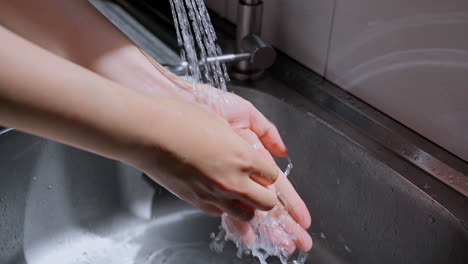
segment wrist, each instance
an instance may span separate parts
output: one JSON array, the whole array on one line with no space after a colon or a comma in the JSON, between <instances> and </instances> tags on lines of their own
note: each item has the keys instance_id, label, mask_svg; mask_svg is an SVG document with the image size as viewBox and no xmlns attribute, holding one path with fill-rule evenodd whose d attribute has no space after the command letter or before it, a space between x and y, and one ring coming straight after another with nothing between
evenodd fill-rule
<instances>
[{"instance_id":1,"label":"wrist","mask_svg":"<svg viewBox=\"0 0 468 264\"><path fill-rule=\"evenodd\" d=\"M134 45L128 45L107 53L94 61L93 65L87 66L92 70L99 74L124 86L148 95L167 98L180 99L187 101L193 101L194 97L191 91L190 87L186 86L183 80L167 70L148 55Z\"/></svg>"}]
</instances>

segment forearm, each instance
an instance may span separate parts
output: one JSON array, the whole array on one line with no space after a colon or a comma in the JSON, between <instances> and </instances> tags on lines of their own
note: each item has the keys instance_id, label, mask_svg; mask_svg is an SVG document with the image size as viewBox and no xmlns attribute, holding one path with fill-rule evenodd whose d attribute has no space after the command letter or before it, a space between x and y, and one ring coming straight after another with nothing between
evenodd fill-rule
<instances>
[{"instance_id":1,"label":"forearm","mask_svg":"<svg viewBox=\"0 0 468 264\"><path fill-rule=\"evenodd\" d=\"M93 7L88 1L82 0L46 0L42 1L28 0L17 0L13 1L0 1L0 22L12 30L40 46L93 71L124 86L153 95L175 98L181 98L192 102L193 98L190 86L184 83L158 64L152 64L136 45L123 34Z\"/></svg>"},{"instance_id":2,"label":"forearm","mask_svg":"<svg viewBox=\"0 0 468 264\"><path fill-rule=\"evenodd\" d=\"M42 136L84 149L115 159L128 162L136 159L133 151L137 149L139 137L147 128L142 120L146 120L149 115L156 123L159 114L151 109L162 103L155 96L150 103L145 96L130 89L124 88L89 71L52 54L0 27L0 70L0 125L9 126L37 135Z\"/></svg>"}]
</instances>

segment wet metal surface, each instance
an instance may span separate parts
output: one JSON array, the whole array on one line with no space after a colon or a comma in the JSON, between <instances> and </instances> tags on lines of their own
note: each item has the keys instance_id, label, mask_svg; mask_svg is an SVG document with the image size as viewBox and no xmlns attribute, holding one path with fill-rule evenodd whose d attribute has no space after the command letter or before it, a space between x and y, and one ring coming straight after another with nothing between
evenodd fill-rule
<instances>
[{"instance_id":1,"label":"wet metal surface","mask_svg":"<svg viewBox=\"0 0 468 264\"><path fill-rule=\"evenodd\" d=\"M464 161L405 127L338 87L305 69L296 63L292 62L283 56L281 61L272 70L277 78L296 90L328 111L332 112L390 150L467 197L468 197L468 164Z\"/></svg>"},{"instance_id":2,"label":"wet metal surface","mask_svg":"<svg viewBox=\"0 0 468 264\"><path fill-rule=\"evenodd\" d=\"M201 261L212 259L213 263L252 263L252 259L238 262L232 249L221 255L211 253L208 246L210 233L217 231L219 220L200 213L159 187L154 188L138 171L116 162L56 143L11 130L0 137L0 196L1 200L0 227L0 263L147 263L156 261L155 252L166 250L162 254L170 260L166 264L179 264L170 261L199 256ZM250 100L277 125L289 148L294 167L290 178L312 213L313 223L310 232L315 242L309 263L465 263L468 259L468 235L457 218L423 191L407 180L333 125L312 112L303 111L298 109L310 106L305 99L292 91L281 100L253 89L235 88L235 92ZM179 255L169 255L171 249L183 248Z\"/></svg>"}]
</instances>

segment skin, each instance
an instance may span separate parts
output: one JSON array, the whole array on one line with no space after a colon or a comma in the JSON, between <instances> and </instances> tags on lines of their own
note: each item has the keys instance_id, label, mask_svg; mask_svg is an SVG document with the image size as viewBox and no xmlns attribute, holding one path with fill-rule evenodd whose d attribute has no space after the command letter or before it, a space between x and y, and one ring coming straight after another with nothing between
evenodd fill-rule
<instances>
[{"instance_id":1,"label":"skin","mask_svg":"<svg viewBox=\"0 0 468 264\"><path fill-rule=\"evenodd\" d=\"M14 1L0 1L0 23L37 45L73 63L67 62L4 30L1 39L10 39L10 46L2 45L1 63L8 69L0 83L0 98L4 107L0 107L0 123L63 142L115 159L129 163L148 173L156 181L193 205L214 216L227 212L249 244L255 239L247 224L238 220L248 220L255 214L261 217L263 213L254 209L269 210L275 203L292 216L282 224L297 236L295 243L289 243L305 251L311 250L312 240L305 230L310 227L311 219L306 206L286 177L276 169L273 177L271 164L264 160L272 160L271 154L282 157L287 155L287 150L275 126L268 120L249 102L231 93L225 93L206 85L202 86L203 93L216 100L201 103L195 98L192 84L181 79L169 72L137 47L86 1L76 0L65 1L57 0L18 0ZM12 68L11 64L17 62L18 58L15 52L19 51L31 63ZM86 116L86 120L79 119L86 109L94 109L93 113L107 113L110 115ZM213 137L212 146L203 140L203 145L193 146L199 138ZM51 101L65 104L55 109L48 109ZM21 80L27 75L31 83L18 82L13 76ZM215 165L212 161L215 157L227 162ZM28 111L32 111L44 118L33 118ZM233 173L222 177L230 165ZM281 193L279 200L272 194L277 192ZM234 156L244 164L234 163ZM18 88L21 84L26 87L23 91ZM30 104L40 102L44 105L39 106ZM31 50L27 57L23 50ZM124 121L117 113L129 119ZM265 188L276 180L275 184Z\"/></svg>"},{"instance_id":2,"label":"skin","mask_svg":"<svg viewBox=\"0 0 468 264\"><path fill-rule=\"evenodd\" d=\"M2 125L12 126L33 134L46 137L108 157L128 163L141 169L158 182L191 204L202 208L211 204L242 220L250 220L254 208L269 210L277 203L276 194L266 187L276 181L279 172L274 164L260 155L244 140L232 131L227 122L215 115L195 105L176 100L159 97L149 97L117 84L54 55L26 41L4 29L0 29L0 38L2 42L0 49L0 60L2 70L0 74L0 121ZM19 61L14 50L21 50L23 57Z\"/></svg>"}]
</instances>

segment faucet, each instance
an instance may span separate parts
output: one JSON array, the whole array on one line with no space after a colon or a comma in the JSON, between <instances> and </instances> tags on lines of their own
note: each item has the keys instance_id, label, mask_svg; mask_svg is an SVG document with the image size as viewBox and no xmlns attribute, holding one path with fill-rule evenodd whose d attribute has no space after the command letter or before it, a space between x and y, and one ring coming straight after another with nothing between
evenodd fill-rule
<instances>
[{"instance_id":1,"label":"faucet","mask_svg":"<svg viewBox=\"0 0 468 264\"><path fill-rule=\"evenodd\" d=\"M239 0L237 15L236 44L235 54L227 54L215 57L211 57L207 58L207 62L235 63L232 68L231 77L242 81L249 80L255 80L261 77L262 73L274 63L276 58L276 52L274 48L260 37L262 24L263 6L263 1L259 0ZM176 74L181 75L185 73L188 66L187 62L183 62L177 65L163 65Z\"/></svg>"},{"instance_id":2,"label":"faucet","mask_svg":"<svg viewBox=\"0 0 468 264\"><path fill-rule=\"evenodd\" d=\"M236 50L237 54L246 53L252 54L248 60L239 61L233 68L232 76L237 79L242 80L253 80L257 79L262 75L263 71L272 65L276 58L276 53L273 47L265 42L260 36L262 27L263 9L263 0L239 0L237 15L236 44Z\"/></svg>"}]
</instances>

